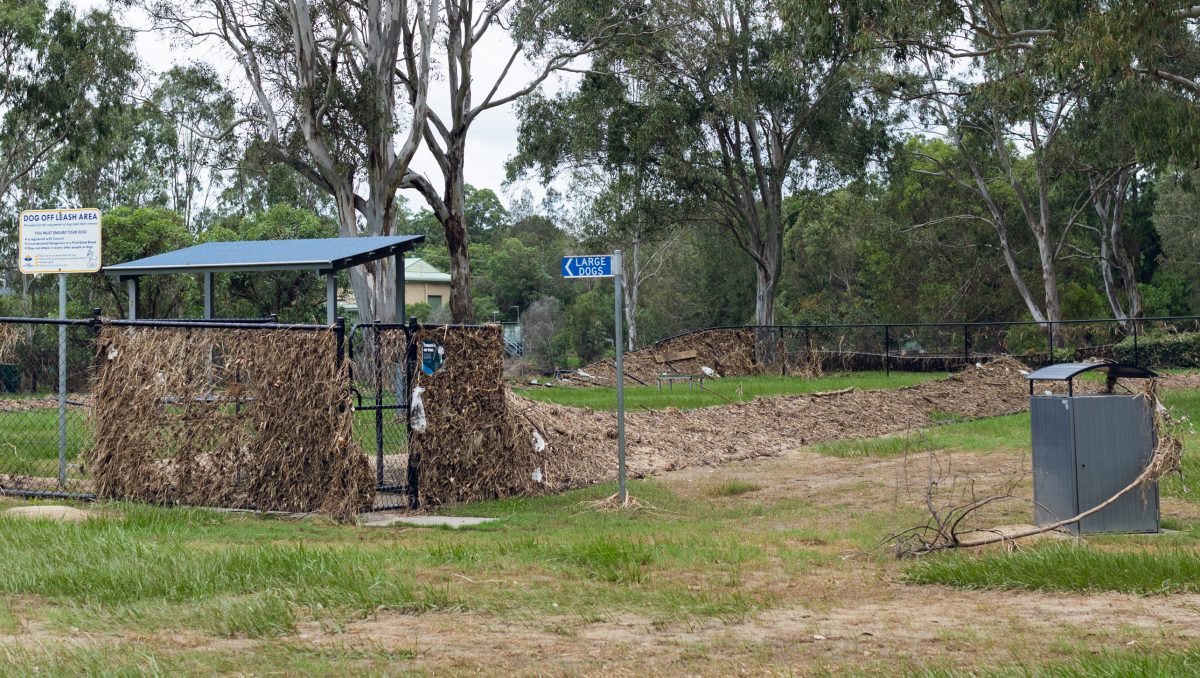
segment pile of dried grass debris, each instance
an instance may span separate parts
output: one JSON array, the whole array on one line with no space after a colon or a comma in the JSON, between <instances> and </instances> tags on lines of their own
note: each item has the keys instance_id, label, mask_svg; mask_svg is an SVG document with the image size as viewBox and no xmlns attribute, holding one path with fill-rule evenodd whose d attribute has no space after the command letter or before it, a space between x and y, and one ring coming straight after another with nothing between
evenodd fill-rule
<instances>
[{"instance_id":1,"label":"pile of dried grass debris","mask_svg":"<svg viewBox=\"0 0 1200 678\"><path fill-rule=\"evenodd\" d=\"M419 459L421 501L424 506L514 495L553 492L607 481L615 477L615 414L527 400L509 393L502 379L502 348L498 327L424 329L419 338L445 348L446 364L432 375L421 374L414 383L421 389L424 430L414 433L411 450ZM851 391L757 399L747 402L689 411L673 409L627 413L627 463L632 477L641 477L682 468L778 454L794 447L837 439L871 437L932 425L931 413L973 418L1018 412L1027 407L1027 389L1019 362L1005 359L913 387L874 391Z\"/></svg>"},{"instance_id":2,"label":"pile of dried grass debris","mask_svg":"<svg viewBox=\"0 0 1200 678\"><path fill-rule=\"evenodd\" d=\"M747 376L761 373L767 368L755 362L755 337L752 331L741 329L709 329L674 337L624 355L624 368L627 385L653 385L657 375L665 372L701 374L704 366L723 376ZM565 375L564 379L575 385L614 386L616 382L615 362L610 358L589 365L574 373Z\"/></svg>"},{"instance_id":3,"label":"pile of dried grass debris","mask_svg":"<svg viewBox=\"0 0 1200 678\"><path fill-rule=\"evenodd\" d=\"M98 366L93 387L95 446L89 466L98 496L154 502L296 512L320 511L342 519L372 506L375 486L370 466L350 434L353 418L346 364L337 365L334 331L242 330L106 326L98 339Z\"/></svg>"}]
</instances>

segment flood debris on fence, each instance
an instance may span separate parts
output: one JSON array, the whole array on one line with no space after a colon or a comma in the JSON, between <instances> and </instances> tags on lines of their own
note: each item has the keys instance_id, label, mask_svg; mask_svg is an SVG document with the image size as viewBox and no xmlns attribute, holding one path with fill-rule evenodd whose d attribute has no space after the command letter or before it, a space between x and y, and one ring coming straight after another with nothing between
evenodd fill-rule
<instances>
[{"instance_id":1,"label":"flood debris on fence","mask_svg":"<svg viewBox=\"0 0 1200 678\"><path fill-rule=\"evenodd\" d=\"M155 502L294 512L320 511L342 519L371 507L376 486L370 465L352 437L353 416L346 365L338 360L334 329L290 330L286 328L235 329L106 326L100 334L94 387L95 450L89 465L97 496Z\"/></svg>"}]
</instances>

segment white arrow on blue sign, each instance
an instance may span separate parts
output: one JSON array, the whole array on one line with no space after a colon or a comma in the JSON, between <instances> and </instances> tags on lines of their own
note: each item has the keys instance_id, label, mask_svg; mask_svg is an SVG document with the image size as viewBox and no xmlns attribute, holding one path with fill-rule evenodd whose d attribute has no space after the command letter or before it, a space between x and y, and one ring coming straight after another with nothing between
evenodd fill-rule
<instances>
[{"instance_id":1,"label":"white arrow on blue sign","mask_svg":"<svg viewBox=\"0 0 1200 678\"><path fill-rule=\"evenodd\" d=\"M562 277L567 278L605 278L614 276L612 255L600 255L596 256L571 256L562 258Z\"/></svg>"}]
</instances>

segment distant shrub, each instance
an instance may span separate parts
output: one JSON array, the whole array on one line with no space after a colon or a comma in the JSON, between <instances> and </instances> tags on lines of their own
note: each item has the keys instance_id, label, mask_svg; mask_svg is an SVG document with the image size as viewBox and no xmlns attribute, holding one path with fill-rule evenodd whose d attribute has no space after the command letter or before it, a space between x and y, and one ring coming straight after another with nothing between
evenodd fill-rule
<instances>
[{"instance_id":1,"label":"distant shrub","mask_svg":"<svg viewBox=\"0 0 1200 678\"><path fill-rule=\"evenodd\" d=\"M1155 334L1138 336L1135 353L1133 337L1128 337L1114 346L1113 354L1116 361L1153 368L1193 368L1200 367L1200 333L1173 333L1171 334Z\"/></svg>"}]
</instances>

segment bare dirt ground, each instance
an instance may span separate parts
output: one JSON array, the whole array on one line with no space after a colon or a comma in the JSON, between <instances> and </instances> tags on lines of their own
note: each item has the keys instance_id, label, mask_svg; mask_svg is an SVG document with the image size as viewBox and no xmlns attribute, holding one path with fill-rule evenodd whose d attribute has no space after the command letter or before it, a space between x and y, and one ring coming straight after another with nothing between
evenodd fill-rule
<instances>
[{"instance_id":1,"label":"bare dirt ground","mask_svg":"<svg viewBox=\"0 0 1200 678\"><path fill-rule=\"evenodd\" d=\"M809 538L804 545L834 556L839 565L817 567L772 584L780 602L765 611L744 620L665 624L653 619L619 613L586 620L573 616L514 619L479 613L436 613L414 618L390 614L350 625L335 638L314 625L301 634L305 643L377 643L384 647L407 647L416 650L415 666L433 673L482 671L519 674L679 675L786 674L855 670L874 672L929 665L975 667L1026 661L1046 662L1081 647L1098 650L1194 647L1200 640L1200 594L1147 597L1118 594L1075 594L974 591L902 584L887 553L861 553L835 542ZM841 514L913 505L919 491L904 484L924 459L853 460L830 458L792 447L774 458L747 460L722 469L692 468L664 476L662 482L679 494L703 497L714 484L735 479L760 486L752 498L767 505L783 500L830 506L827 526L819 517L808 527L813 533L833 532ZM1024 473L1027 461L1015 456L956 453L946 457L956 471L984 486ZM1194 505L1168 500L1164 507L1168 513L1196 514ZM995 520L1014 519L1013 507L992 513Z\"/></svg>"}]
</instances>

